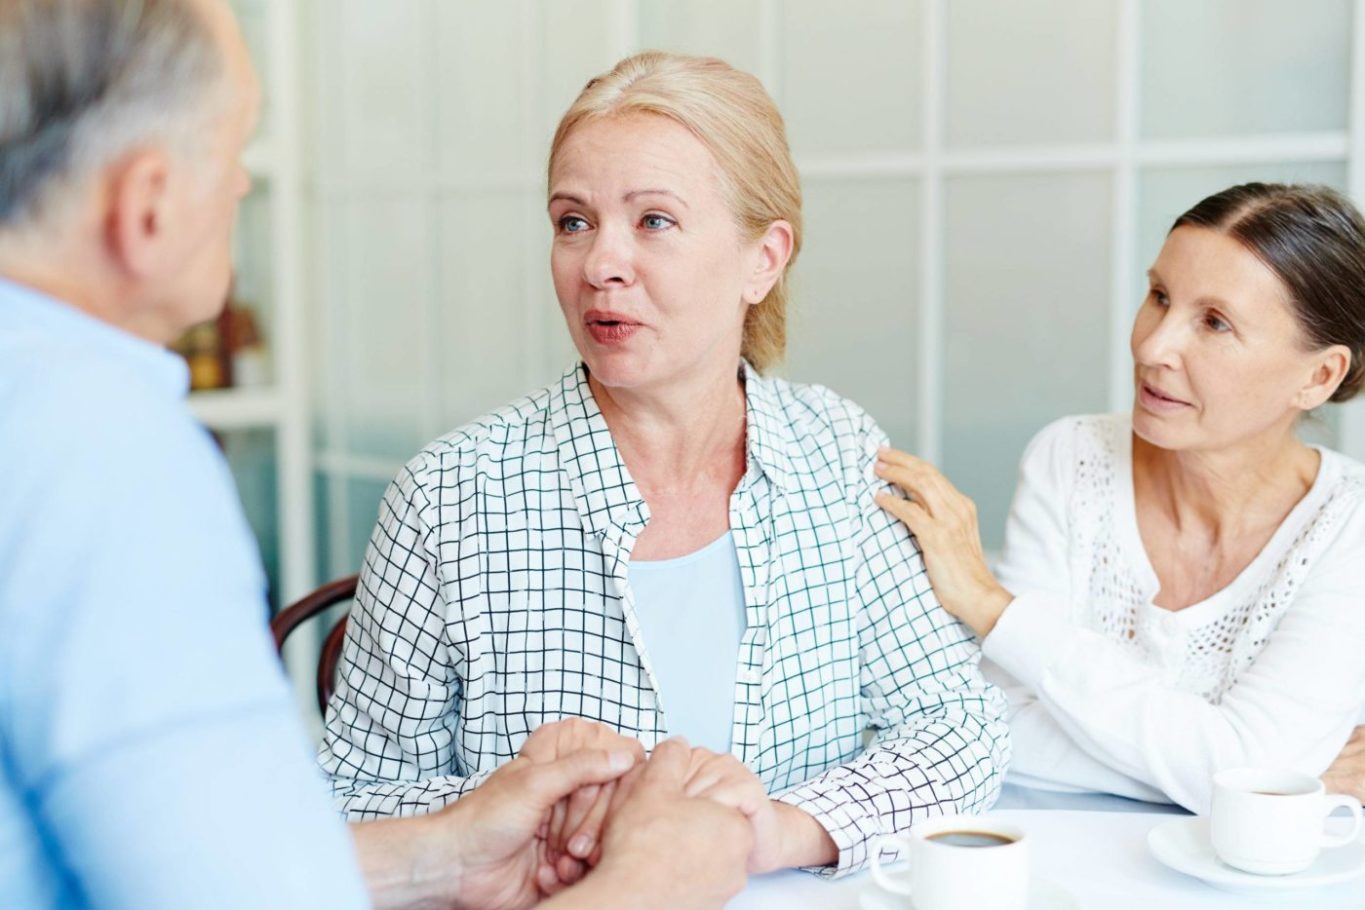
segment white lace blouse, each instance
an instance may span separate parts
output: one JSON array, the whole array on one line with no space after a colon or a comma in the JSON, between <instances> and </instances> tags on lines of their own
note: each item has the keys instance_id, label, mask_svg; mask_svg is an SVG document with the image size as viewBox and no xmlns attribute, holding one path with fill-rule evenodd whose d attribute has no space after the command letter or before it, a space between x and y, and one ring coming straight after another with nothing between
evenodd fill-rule
<instances>
[{"instance_id":1,"label":"white lace blouse","mask_svg":"<svg viewBox=\"0 0 1365 910\"><path fill-rule=\"evenodd\" d=\"M1243 765L1291 766L1318 776L1342 748L1365 703L1365 465L1323 448L1317 479L1258 555L1229 585L1203 601L1173 613L1152 603L1160 584L1139 538L1133 497L1130 418L1125 414L1066 418L1043 429L1025 451L998 577L1016 596L982 646L992 673L1010 695L1014 756L1009 779L1017 784L1063 790L1108 792L1153 801L1173 801L1199 813L1209 810L1212 775L1222 768Z\"/></svg>"}]
</instances>

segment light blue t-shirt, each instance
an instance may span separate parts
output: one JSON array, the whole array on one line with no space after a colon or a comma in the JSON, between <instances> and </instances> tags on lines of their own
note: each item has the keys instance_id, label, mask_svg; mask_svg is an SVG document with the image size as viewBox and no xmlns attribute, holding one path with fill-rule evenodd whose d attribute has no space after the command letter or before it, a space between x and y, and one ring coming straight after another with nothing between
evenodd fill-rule
<instances>
[{"instance_id":1,"label":"light blue t-shirt","mask_svg":"<svg viewBox=\"0 0 1365 910\"><path fill-rule=\"evenodd\" d=\"M669 734L685 736L690 743L722 753L730 751L734 712L738 651L745 628L744 590L734 538L729 532L697 552L670 560L630 562L629 579L642 636L657 681Z\"/></svg>"},{"instance_id":2,"label":"light blue t-shirt","mask_svg":"<svg viewBox=\"0 0 1365 910\"><path fill-rule=\"evenodd\" d=\"M347 908L368 906L348 835L329 803L268 635L259 558L222 457L186 408L187 370L177 357L26 288L0 279L0 907L9 908Z\"/></svg>"}]
</instances>

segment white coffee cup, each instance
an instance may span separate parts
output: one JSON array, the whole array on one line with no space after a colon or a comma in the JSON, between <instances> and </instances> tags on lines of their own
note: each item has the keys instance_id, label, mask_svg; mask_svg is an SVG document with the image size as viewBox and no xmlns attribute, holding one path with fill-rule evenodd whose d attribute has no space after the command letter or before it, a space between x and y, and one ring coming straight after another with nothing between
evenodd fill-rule
<instances>
[{"instance_id":1,"label":"white coffee cup","mask_svg":"<svg viewBox=\"0 0 1365 910\"><path fill-rule=\"evenodd\" d=\"M1324 847L1338 847L1352 842L1361 830L1362 810L1360 801L1351 796L1326 794L1322 782L1313 776L1290 770L1243 768L1222 771L1215 776L1210 835L1215 853L1224 863L1247 872L1269 875L1291 874L1309 868ZM1347 835L1328 834L1324 829L1325 817L1339 806L1349 808L1354 824Z\"/></svg>"},{"instance_id":2,"label":"white coffee cup","mask_svg":"<svg viewBox=\"0 0 1365 910\"><path fill-rule=\"evenodd\" d=\"M985 816L945 816L924 821L912 827L909 832L883 838L873 846L871 869L873 879L887 892L913 898L907 905L919 910L1024 910L1027 902L1029 871L1026 839L1020 827ZM890 875L881 865L881 854L884 849L897 849L908 861L909 875Z\"/></svg>"}]
</instances>

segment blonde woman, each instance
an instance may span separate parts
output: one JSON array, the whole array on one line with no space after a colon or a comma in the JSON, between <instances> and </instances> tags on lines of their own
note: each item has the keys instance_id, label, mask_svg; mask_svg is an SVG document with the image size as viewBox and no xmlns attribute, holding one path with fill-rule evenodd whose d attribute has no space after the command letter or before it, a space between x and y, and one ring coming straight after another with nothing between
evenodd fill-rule
<instances>
[{"instance_id":1,"label":"blonde woman","mask_svg":"<svg viewBox=\"0 0 1365 910\"><path fill-rule=\"evenodd\" d=\"M765 375L783 355L788 269L801 244L800 190L779 114L757 80L717 60L648 53L629 58L587 86L561 121L550 152L548 214L554 230L550 267L566 325L582 359L559 382L434 441L409 463L387 491L367 555L321 754L340 804L352 819L425 812L456 799L517 751L539 725L571 715L599 721L648 750L669 734L686 734L697 747L690 789L741 807L753 824L752 872L803 865L841 874L863 865L870 840L933 814L979 810L993 802L1008 753L1003 696L980 677L972 637L938 605L908 531L875 505L873 465L885 437L863 410L822 388L798 386ZM610 794L589 791L552 820L567 839L585 817L592 823L564 843L558 877L572 880L592 853Z\"/></svg>"},{"instance_id":2,"label":"blonde woman","mask_svg":"<svg viewBox=\"0 0 1365 910\"><path fill-rule=\"evenodd\" d=\"M1344 750L1365 700L1365 465L1298 439L1301 416L1327 402L1350 400L1365 382L1365 223L1349 201L1327 188L1247 183L1208 197L1177 220L1149 273L1150 288L1132 329L1135 403L1130 414L1065 418L1040 432L1024 455L998 577L986 568L971 502L930 465L899 452L887 451L878 473L911 494L881 500L915 532L940 601L981 637L985 653L1009 676L1015 749L1011 781L1043 789L1105 792L1208 812L1214 773L1240 764L1289 766L1324 776L1330 787L1365 795L1359 734Z\"/></svg>"}]
</instances>

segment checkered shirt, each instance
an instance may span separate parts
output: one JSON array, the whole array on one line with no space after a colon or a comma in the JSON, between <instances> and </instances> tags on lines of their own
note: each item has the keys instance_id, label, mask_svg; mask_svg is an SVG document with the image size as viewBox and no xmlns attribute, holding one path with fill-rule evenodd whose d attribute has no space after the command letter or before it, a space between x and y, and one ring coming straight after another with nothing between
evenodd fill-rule
<instances>
[{"instance_id":1,"label":"checkered shirt","mask_svg":"<svg viewBox=\"0 0 1365 910\"><path fill-rule=\"evenodd\" d=\"M553 385L433 442L404 467L386 492L364 562L319 756L340 807L351 820L424 813L452 802L517 752L531 732L544 723L573 715L605 723L652 746L670 733L628 582L629 555L650 514L613 441L580 364ZM732 748L779 800L803 809L825 826L840 850L838 864L818 871L838 875L864 866L871 841L930 816L982 810L994 802L1009 754L1004 699L978 672L979 652L969 633L937 604L917 547L904 526L875 506L873 463L885 436L862 410L826 389L762 377L746 365L747 470L730 499L730 520L744 584L746 623L736 669Z\"/></svg>"}]
</instances>

